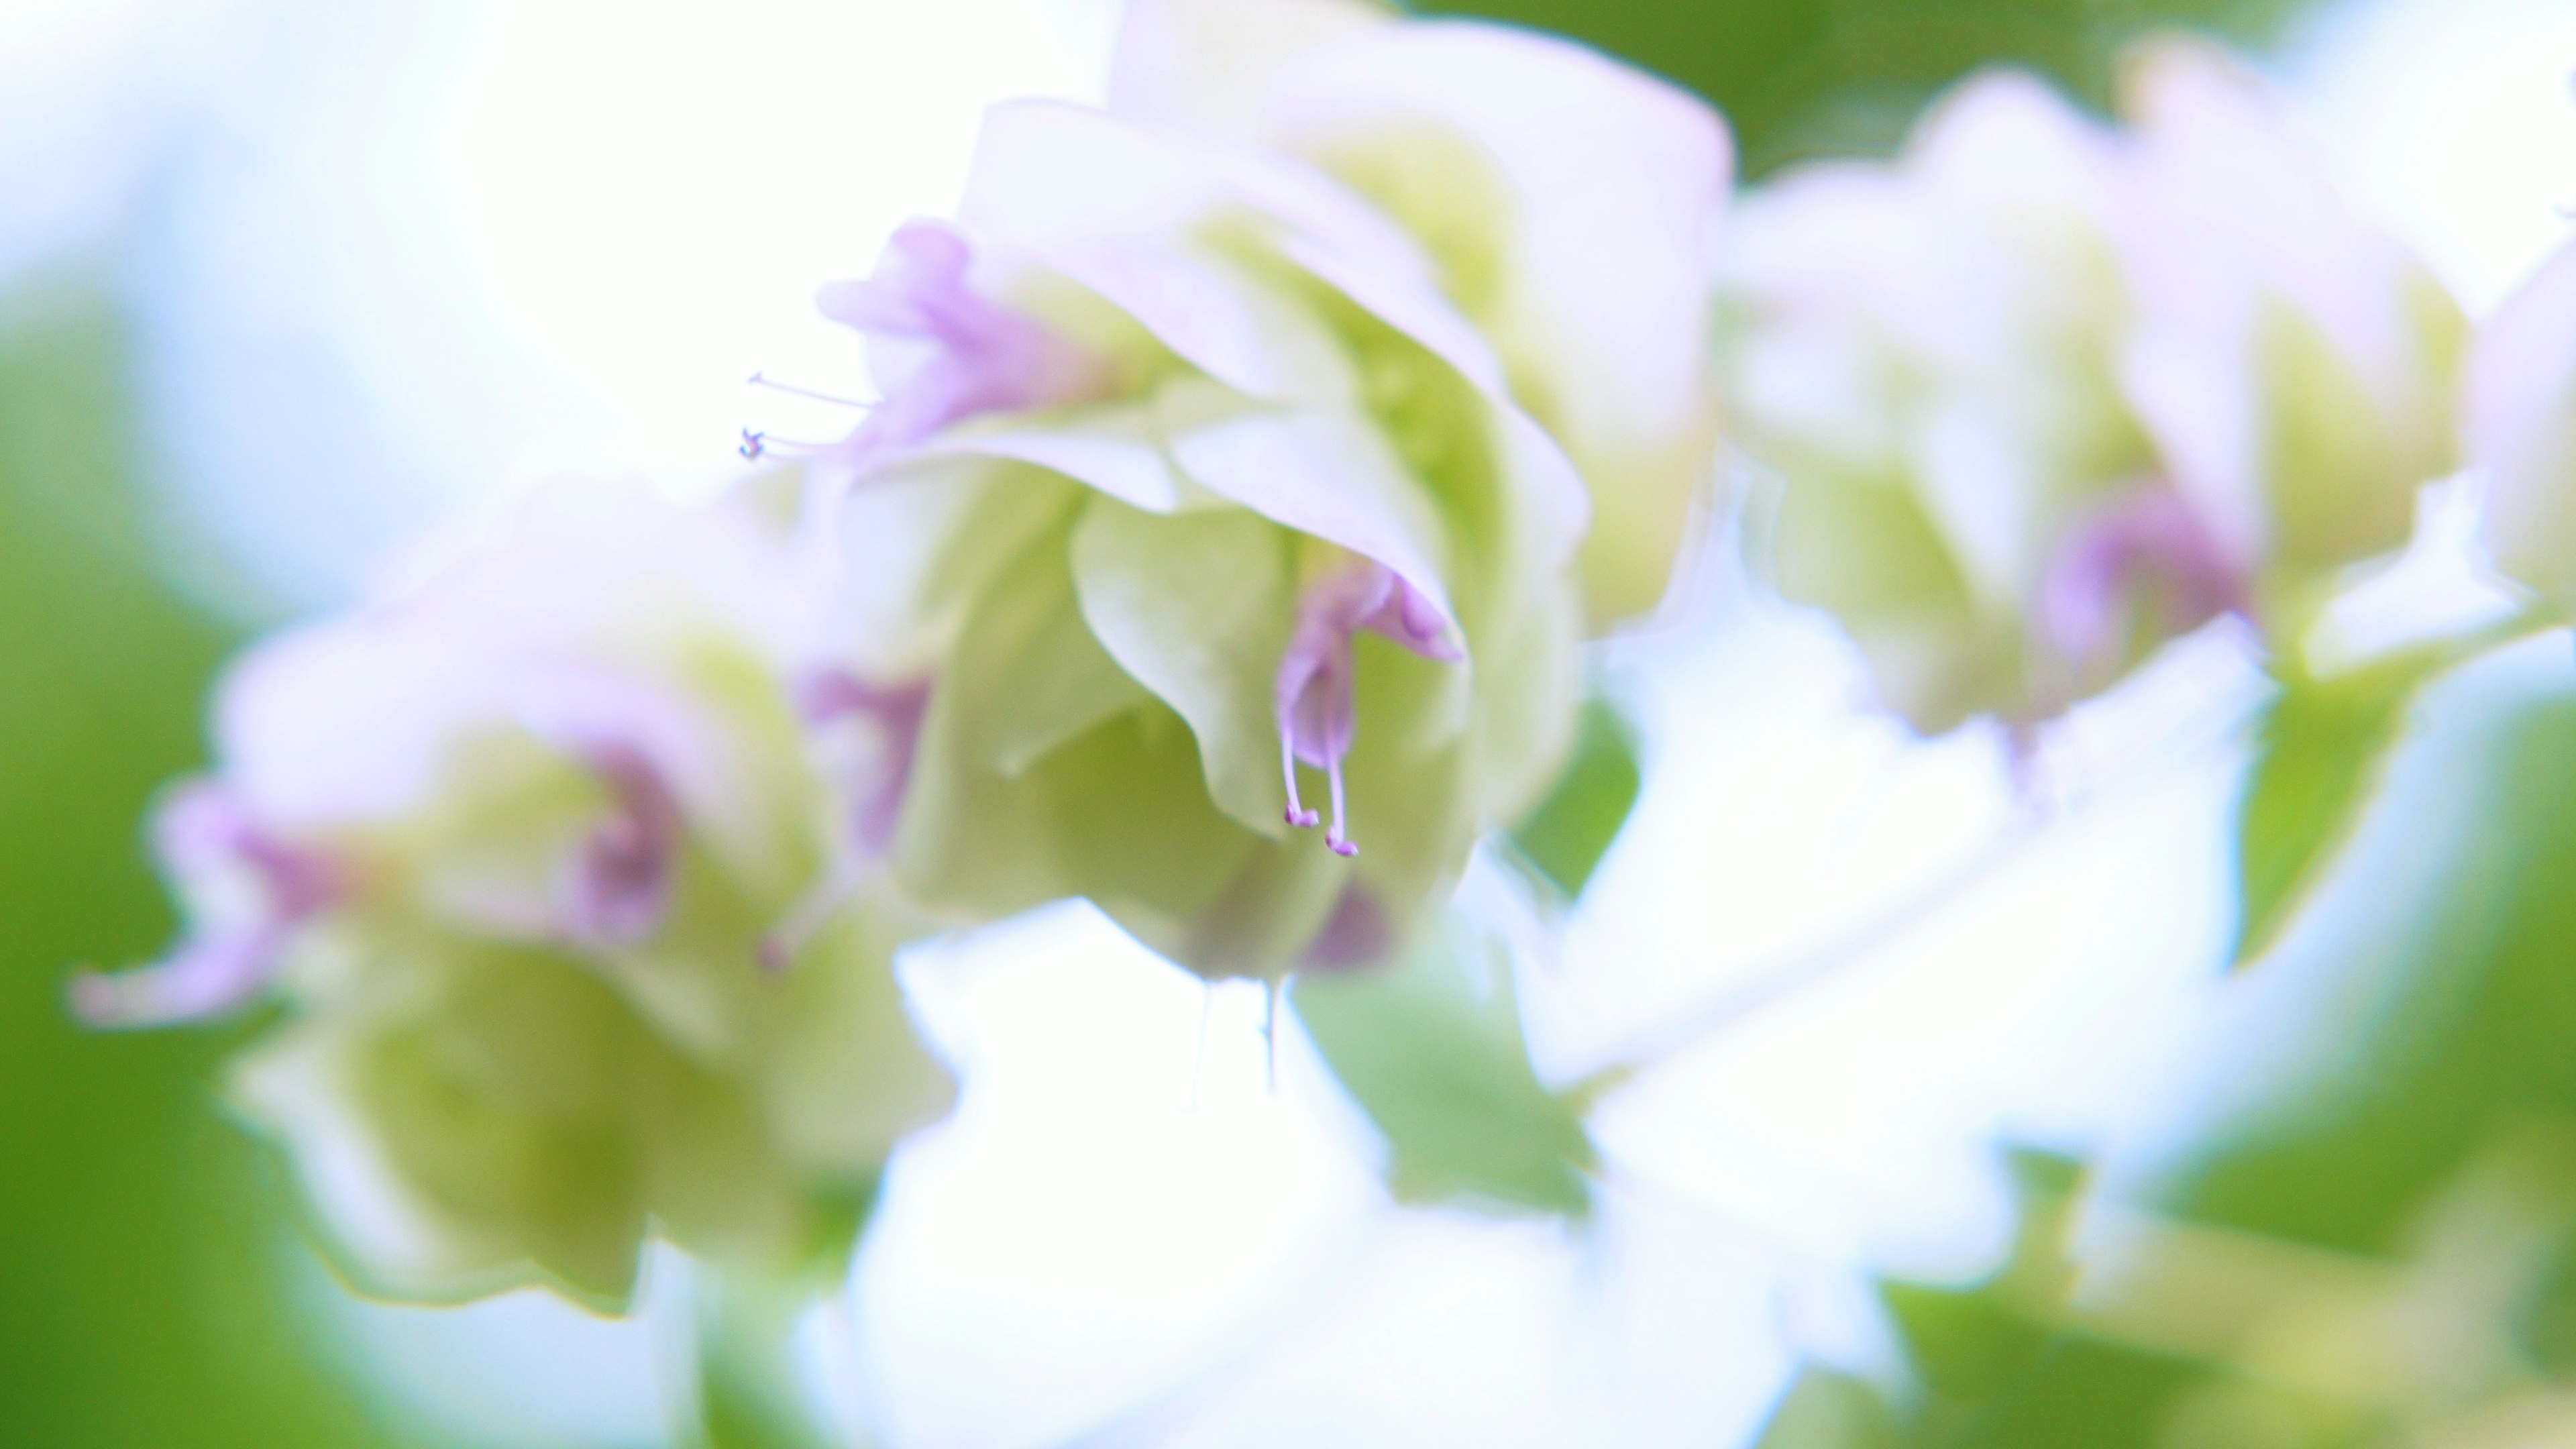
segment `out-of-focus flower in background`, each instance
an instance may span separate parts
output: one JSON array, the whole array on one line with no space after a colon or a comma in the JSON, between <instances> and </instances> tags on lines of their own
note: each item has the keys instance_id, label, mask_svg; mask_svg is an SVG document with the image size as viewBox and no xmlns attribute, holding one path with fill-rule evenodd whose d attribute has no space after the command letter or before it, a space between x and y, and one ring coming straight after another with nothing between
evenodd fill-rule
<instances>
[{"instance_id":1,"label":"out-of-focus flower in background","mask_svg":"<svg viewBox=\"0 0 2576 1449\"><path fill-rule=\"evenodd\" d=\"M1883 700L1928 732L1980 713L2041 720L2113 683L2164 641L2231 611L2257 622L2293 651L2336 569L2405 542L2418 485L2450 469L2449 393L2465 324L2432 275L2341 207L2251 78L2205 47L2168 41L2130 63L2120 131L2104 129L2023 76L1983 77L1936 107L1902 160L1888 167L1838 163L1782 178L1742 208L1730 264L1728 349L1741 438L1782 480L1772 567L1787 596L1831 609L1863 645Z\"/></svg>"},{"instance_id":2,"label":"out-of-focus flower in background","mask_svg":"<svg viewBox=\"0 0 2576 1449\"><path fill-rule=\"evenodd\" d=\"M243 1009L275 988L293 1008L234 1071L235 1096L291 1149L300 1179L360 1281L406 1296L453 1299L539 1278L603 1305L632 1294L644 1235L657 1230L709 1260L777 1278L833 1269L895 1138L945 1109L948 1078L913 1034L891 972L892 950L919 926L871 878L883 842L861 827L879 792L904 786L908 720L881 719L867 763L834 778L814 730L839 711L802 708L839 676L809 648L808 585L778 519L749 497L687 510L631 486L541 493L500 537L465 542L414 589L268 642L233 668L217 704L215 774L177 789L159 815L162 863L191 905L189 938L161 965L75 981L74 1004L100 1025L166 1024Z\"/></svg>"},{"instance_id":3,"label":"out-of-focus flower in background","mask_svg":"<svg viewBox=\"0 0 2576 1449\"><path fill-rule=\"evenodd\" d=\"M2576 248L2552 258L2483 328L2466 369L2463 425L2468 453L2489 475L2484 541L2502 572L2562 605L2576 600Z\"/></svg>"}]
</instances>

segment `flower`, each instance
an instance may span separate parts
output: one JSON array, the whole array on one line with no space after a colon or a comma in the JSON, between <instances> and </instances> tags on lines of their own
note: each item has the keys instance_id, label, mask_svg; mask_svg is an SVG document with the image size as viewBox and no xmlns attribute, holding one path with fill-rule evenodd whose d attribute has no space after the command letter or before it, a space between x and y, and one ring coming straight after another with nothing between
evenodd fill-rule
<instances>
[{"instance_id":1,"label":"flower","mask_svg":"<svg viewBox=\"0 0 2576 1449\"><path fill-rule=\"evenodd\" d=\"M833 512L860 618L931 645L912 790L892 839L894 872L910 896L957 919L986 920L1083 895L1175 960L1210 975L1262 975L1381 957L1453 883L1479 833L1524 811L1552 782L1572 735L1583 621L1621 619L1661 598L1713 448L1706 267L1728 159L1717 118L1698 102L1576 47L1489 25L1403 23L1370 8L1303 0L1217 5L1172 0L1131 7L1109 110L1023 101L987 116L957 222L906 226L872 278L825 289L823 310L865 333L881 399L849 438L818 453L853 478Z\"/></svg>"},{"instance_id":2,"label":"flower","mask_svg":"<svg viewBox=\"0 0 2576 1449\"><path fill-rule=\"evenodd\" d=\"M2421 266L2340 208L2253 83L2206 47L2169 41L2143 50L2124 74L2120 130L2090 122L2034 80L2006 72L1975 78L1935 106L1898 162L1817 165L1766 187L1739 210L1722 294L1722 348L1737 437L1783 481L1772 568L1784 595L1831 610L1859 642L1882 698L1927 733L1985 712L2032 722L2109 686L2166 640L2233 612L2293 641L2335 570L2404 541L2417 484L2449 468L2448 381L2462 325L2455 304Z\"/></svg>"},{"instance_id":3,"label":"flower","mask_svg":"<svg viewBox=\"0 0 2576 1449\"><path fill-rule=\"evenodd\" d=\"M714 510L675 509L633 490L545 494L507 536L466 550L414 591L267 642L228 674L216 710L216 773L175 790L158 817L158 853L190 911L189 937L158 966L74 980L74 1007L98 1025L142 1025L212 1016L273 996L288 1009L234 1068L234 1095L283 1144L354 1274L387 1292L445 1298L537 1277L602 1304L624 1301L648 1231L716 1259L783 1273L846 1229L896 1137L945 1110L951 1086L910 1028L890 967L895 945L924 928L882 882L883 817L910 770L903 686L864 686L837 661L800 654L813 606L785 538L746 497ZM876 748L835 763L832 735L857 716L881 721Z\"/></svg>"},{"instance_id":4,"label":"flower","mask_svg":"<svg viewBox=\"0 0 2576 1449\"><path fill-rule=\"evenodd\" d=\"M2467 452L2488 474L2488 498L2481 535L2499 571L2563 606L2576 601L2576 245L2551 259L2481 330L2464 371L2463 428Z\"/></svg>"}]
</instances>

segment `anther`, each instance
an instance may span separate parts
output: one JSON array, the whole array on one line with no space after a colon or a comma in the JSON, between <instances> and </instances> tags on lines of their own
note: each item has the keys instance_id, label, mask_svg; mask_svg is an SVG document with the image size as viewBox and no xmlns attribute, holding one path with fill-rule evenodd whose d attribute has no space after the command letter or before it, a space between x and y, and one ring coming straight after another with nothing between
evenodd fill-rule
<instances>
[{"instance_id":1,"label":"anther","mask_svg":"<svg viewBox=\"0 0 2576 1449\"><path fill-rule=\"evenodd\" d=\"M827 442L782 438L763 431L744 428L737 450L745 459L756 460L773 455L795 456L824 452L835 445Z\"/></svg>"}]
</instances>

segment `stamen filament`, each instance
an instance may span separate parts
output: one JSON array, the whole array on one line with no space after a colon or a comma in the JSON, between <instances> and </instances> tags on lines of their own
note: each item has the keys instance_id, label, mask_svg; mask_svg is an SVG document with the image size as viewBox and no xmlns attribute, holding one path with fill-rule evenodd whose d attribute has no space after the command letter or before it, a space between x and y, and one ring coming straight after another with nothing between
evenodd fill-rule
<instances>
[{"instance_id":1,"label":"stamen filament","mask_svg":"<svg viewBox=\"0 0 2576 1449\"><path fill-rule=\"evenodd\" d=\"M1287 797L1286 822L1293 827L1310 828L1319 823L1320 818L1315 811L1304 808L1300 799L1297 777L1297 764L1292 737L1284 728L1281 732L1281 750Z\"/></svg>"},{"instance_id":2,"label":"stamen filament","mask_svg":"<svg viewBox=\"0 0 2576 1449\"><path fill-rule=\"evenodd\" d=\"M1346 820L1345 791L1341 760L1335 756L1327 767L1333 819L1327 834L1328 845L1336 854L1349 857L1357 855L1357 847L1345 834Z\"/></svg>"},{"instance_id":3,"label":"stamen filament","mask_svg":"<svg viewBox=\"0 0 2576 1449\"><path fill-rule=\"evenodd\" d=\"M768 378L765 373L756 371L748 380L749 385L761 387L829 404L865 410L876 405L872 402L843 396Z\"/></svg>"}]
</instances>

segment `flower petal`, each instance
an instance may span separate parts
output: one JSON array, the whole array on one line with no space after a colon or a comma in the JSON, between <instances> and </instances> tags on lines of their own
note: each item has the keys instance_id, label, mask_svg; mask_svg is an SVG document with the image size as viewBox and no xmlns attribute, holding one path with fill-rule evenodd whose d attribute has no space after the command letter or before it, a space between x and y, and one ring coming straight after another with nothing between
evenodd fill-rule
<instances>
[{"instance_id":1,"label":"flower petal","mask_svg":"<svg viewBox=\"0 0 2576 1449\"><path fill-rule=\"evenodd\" d=\"M1507 27L1447 21L1353 30L1314 46L1277 67L1269 96L1270 136L1384 206L1439 256L1448 291L1506 359L1516 392L1566 447L1591 485L1594 521L1583 564L1598 618L1636 613L1659 599L1692 497L1714 470L1715 424L1709 338L1717 220L1728 190L1732 153L1721 121L1697 98L1579 46ZM1371 306L1447 357L1436 332Z\"/></svg>"},{"instance_id":2,"label":"flower petal","mask_svg":"<svg viewBox=\"0 0 2576 1449\"><path fill-rule=\"evenodd\" d=\"M1109 95L1113 111L1232 140L1256 140L1265 120L1263 106L1271 76L1284 61L1324 40L1356 30L1385 25L1395 18L1385 7L1360 0L1128 0L1113 58Z\"/></svg>"},{"instance_id":3,"label":"flower petal","mask_svg":"<svg viewBox=\"0 0 2576 1449\"><path fill-rule=\"evenodd\" d=\"M1159 697L1191 726L1210 798L1233 819L1266 836L1283 834L1271 701L1272 683L1295 609L1290 536L1269 520L1239 508L1160 519L1104 497L1090 504L1073 536L1071 558L1082 615L1093 634L1124 671Z\"/></svg>"},{"instance_id":4,"label":"flower petal","mask_svg":"<svg viewBox=\"0 0 2576 1449\"><path fill-rule=\"evenodd\" d=\"M2489 495L2481 535L2497 566L2508 576L2563 601L2576 600L2576 245L2555 256L2498 311L2481 333L2467 367L2464 392L2465 432L2470 455L2490 472Z\"/></svg>"}]
</instances>

